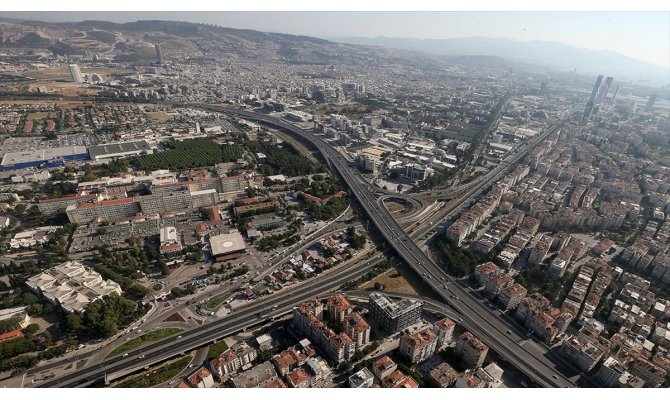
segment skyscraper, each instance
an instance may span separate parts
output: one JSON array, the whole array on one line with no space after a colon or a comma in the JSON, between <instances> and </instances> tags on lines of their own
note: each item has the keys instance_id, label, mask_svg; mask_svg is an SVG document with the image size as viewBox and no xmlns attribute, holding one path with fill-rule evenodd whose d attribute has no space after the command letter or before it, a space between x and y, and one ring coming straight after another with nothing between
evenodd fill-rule
<instances>
[{"instance_id":1,"label":"skyscraper","mask_svg":"<svg viewBox=\"0 0 670 400\"><path fill-rule=\"evenodd\" d=\"M597 98L597 103L601 103L605 98L608 92L613 79L612 77L607 77L604 83L600 88Z\"/></svg>"},{"instance_id":2,"label":"skyscraper","mask_svg":"<svg viewBox=\"0 0 670 400\"><path fill-rule=\"evenodd\" d=\"M593 89L589 100L586 105L584 113L582 118L582 122L586 122L590 116L593 110L594 103L603 78L603 75L598 75Z\"/></svg>"},{"instance_id":3,"label":"skyscraper","mask_svg":"<svg viewBox=\"0 0 670 400\"><path fill-rule=\"evenodd\" d=\"M650 96L648 101L644 109L645 112L651 112L653 109L654 104L657 97L657 95L655 94Z\"/></svg>"},{"instance_id":4,"label":"skyscraper","mask_svg":"<svg viewBox=\"0 0 670 400\"><path fill-rule=\"evenodd\" d=\"M594 102L598 93L598 91L602 82L602 80L604 76L602 75L598 75L593 89L590 97L590 101L593 102Z\"/></svg>"},{"instance_id":5,"label":"skyscraper","mask_svg":"<svg viewBox=\"0 0 670 400\"><path fill-rule=\"evenodd\" d=\"M77 83L81 83L84 81L80 70L77 64L69 64L69 69L73 82Z\"/></svg>"},{"instance_id":6,"label":"skyscraper","mask_svg":"<svg viewBox=\"0 0 670 400\"><path fill-rule=\"evenodd\" d=\"M164 64L164 61L162 51L160 44L156 43L155 45L155 49L157 58L157 62L160 64Z\"/></svg>"},{"instance_id":7,"label":"skyscraper","mask_svg":"<svg viewBox=\"0 0 670 400\"><path fill-rule=\"evenodd\" d=\"M620 88L620 85L617 85L614 91L612 98L610 99L610 103L614 103L615 100L617 95Z\"/></svg>"},{"instance_id":8,"label":"skyscraper","mask_svg":"<svg viewBox=\"0 0 670 400\"><path fill-rule=\"evenodd\" d=\"M540 87L538 91L538 96L543 96L546 94L547 84L546 82L542 82Z\"/></svg>"}]
</instances>

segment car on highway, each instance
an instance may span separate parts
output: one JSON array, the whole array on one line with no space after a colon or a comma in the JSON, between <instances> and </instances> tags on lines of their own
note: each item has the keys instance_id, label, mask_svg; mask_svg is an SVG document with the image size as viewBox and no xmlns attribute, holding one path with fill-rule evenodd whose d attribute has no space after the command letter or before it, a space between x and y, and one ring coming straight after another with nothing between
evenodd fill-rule
<instances>
[{"instance_id":1,"label":"car on highway","mask_svg":"<svg viewBox=\"0 0 670 400\"><path fill-rule=\"evenodd\" d=\"M183 338L182 337L182 335L180 335L176 338L179 339Z\"/></svg>"},{"instance_id":2,"label":"car on highway","mask_svg":"<svg viewBox=\"0 0 670 400\"><path fill-rule=\"evenodd\" d=\"M512 331L511 330L507 330L506 333L511 335L512 333Z\"/></svg>"},{"instance_id":3,"label":"car on highway","mask_svg":"<svg viewBox=\"0 0 670 400\"><path fill-rule=\"evenodd\" d=\"M128 355L128 353L124 353L122 357L127 357Z\"/></svg>"},{"instance_id":4,"label":"car on highway","mask_svg":"<svg viewBox=\"0 0 670 400\"><path fill-rule=\"evenodd\" d=\"M558 378L558 376L556 375L552 375L553 378L557 380Z\"/></svg>"}]
</instances>

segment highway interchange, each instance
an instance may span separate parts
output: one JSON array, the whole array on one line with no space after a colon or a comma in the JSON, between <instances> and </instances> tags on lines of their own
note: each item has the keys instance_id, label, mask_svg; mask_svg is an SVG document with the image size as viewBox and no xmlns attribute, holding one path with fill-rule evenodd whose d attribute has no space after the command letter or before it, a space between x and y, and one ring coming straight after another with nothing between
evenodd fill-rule
<instances>
[{"instance_id":1,"label":"highway interchange","mask_svg":"<svg viewBox=\"0 0 670 400\"><path fill-rule=\"evenodd\" d=\"M277 118L248 111L201 105L208 110L232 114L285 129L309 142L319 150L330 167L340 175L365 210L371 221L397 253L447 304L465 320L469 329L502 357L512 363L541 387L575 387L574 383L555 370L553 365L543 353L522 347L517 343L519 339L506 322L500 319L463 288L419 248L416 242L401 228L396 220L378 200L371 185L338 153L320 138ZM270 315L289 311L293 306L326 290L334 288L360 275L382 260L382 253L362 264L362 268L347 269L344 273L317 280L294 290L288 295L265 298L224 318L183 333L176 338L169 338L128 352L128 356L118 356L43 383L40 387L62 387L87 386L112 374L117 374L139 369L212 342L268 319ZM536 144L560 128L559 122L544 132L522 150L511 156L477 184L473 186L443 211L445 218L459 211L501 177ZM434 228L426 224L415 231L415 239Z\"/></svg>"}]
</instances>

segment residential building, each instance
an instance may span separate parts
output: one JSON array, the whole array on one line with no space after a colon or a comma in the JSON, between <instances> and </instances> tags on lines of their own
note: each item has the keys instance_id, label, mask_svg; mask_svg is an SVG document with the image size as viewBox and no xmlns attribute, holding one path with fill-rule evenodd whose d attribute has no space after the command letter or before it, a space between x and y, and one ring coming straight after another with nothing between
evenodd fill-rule
<instances>
[{"instance_id":1,"label":"residential building","mask_svg":"<svg viewBox=\"0 0 670 400\"><path fill-rule=\"evenodd\" d=\"M251 388L264 387L271 382L275 381L278 377L274 367L269 361L267 361L247 371L236 376L231 379L232 386L238 388Z\"/></svg>"},{"instance_id":2,"label":"residential building","mask_svg":"<svg viewBox=\"0 0 670 400\"><path fill-rule=\"evenodd\" d=\"M311 374L307 369L302 367L298 367L293 370L287 375L287 380L290 388L309 388L310 386Z\"/></svg>"},{"instance_id":3,"label":"residential building","mask_svg":"<svg viewBox=\"0 0 670 400\"><path fill-rule=\"evenodd\" d=\"M376 323L389 333L395 333L419 322L421 313L423 307L423 303L419 301L411 299L402 299L398 301L394 301L384 294L379 292L372 292L369 296L369 311L372 318Z\"/></svg>"},{"instance_id":4,"label":"residential building","mask_svg":"<svg viewBox=\"0 0 670 400\"><path fill-rule=\"evenodd\" d=\"M344 295L340 293L336 293L335 295L329 296L327 306L328 304L328 308L329 316L330 320L337 321L342 323L347 315L351 312L353 308L349 302Z\"/></svg>"},{"instance_id":5,"label":"residential building","mask_svg":"<svg viewBox=\"0 0 670 400\"><path fill-rule=\"evenodd\" d=\"M400 338L399 349L400 354L406 357L413 363L418 363L423 361L432 356L435 352L438 340L437 335L432 332L429 327L412 335L404 335Z\"/></svg>"},{"instance_id":6,"label":"residential building","mask_svg":"<svg viewBox=\"0 0 670 400\"><path fill-rule=\"evenodd\" d=\"M197 388L210 388L214 386L214 381L212 373L204 367L200 368L187 377L187 381L190 386Z\"/></svg>"},{"instance_id":7,"label":"residential building","mask_svg":"<svg viewBox=\"0 0 670 400\"><path fill-rule=\"evenodd\" d=\"M241 368L241 362L239 357L230 349L228 349L219 356L213 359L209 362L209 366L212 372L213 372L217 379L221 379L225 376Z\"/></svg>"},{"instance_id":8,"label":"residential building","mask_svg":"<svg viewBox=\"0 0 670 400\"><path fill-rule=\"evenodd\" d=\"M581 371L588 373L602 358L607 353L608 349L596 341L586 336L581 334L577 336L571 335L564 340L560 348L559 353L562 356L568 359L571 363L573 365Z\"/></svg>"},{"instance_id":9,"label":"residential building","mask_svg":"<svg viewBox=\"0 0 670 400\"><path fill-rule=\"evenodd\" d=\"M527 289L520 284L516 283L502 289L498 295L498 300L502 306L504 310L508 310L516 308L516 307L527 294Z\"/></svg>"},{"instance_id":10,"label":"residential building","mask_svg":"<svg viewBox=\"0 0 670 400\"><path fill-rule=\"evenodd\" d=\"M350 388L369 388L373 386L374 380L374 375L367 368L363 368L354 374L350 376L348 380Z\"/></svg>"},{"instance_id":11,"label":"residential building","mask_svg":"<svg viewBox=\"0 0 670 400\"><path fill-rule=\"evenodd\" d=\"M399 370L395 370L387 377L382 381L382 387L387 388L418 388L417 382L412 378L406 375Z\"/></svg>"},{"instance_id":12,"label":"residential building","mask_svg":"<svg viewBox=\"0 0 670 400\"><path fill-rule=\"evenodd\" d=\"M433 326L433 331L437 336L437 349L443 348L442 347L452 341L455 327L455 322L449 318L445 317L445 318L436 322Z\"/></svg>"},{"instance_id":13,"label":"residential building","mask_svg":"<svg viewBox=\"0 0 670 400\"><path fill-rule=\"evenodd\" d=\"M333 335L328 339L327 352L331 359L338 363L350 360L354 356L356 345L350 337L346 333L342 332L342 333Z\"/></svg>"},{"instance_id":14,"label":"residential building","mask_svg":"<svg viewBox=\"0 0 670 400\"><path fill-rule=\"evenodd\" d=\"M387 356L383 356L374 362L372 368L372 372L375 377L381 382L397 369L397 365L391 358Z\"/></svg>"},{"instance_id":15,"label":"residential building","mask_svg":"<svg viewBox=\"0 0 670 400\"><path fill-rule=\"evenodd\" d=\"M459 338L456 349L456 353L461 359L465 368L473 368L480 367L483 363L489 348L470 332L464 332Z\"/></svg>"},{"instance_id":16,"label":"residential building","mask_svg":"<svg viewBox=\"0 0 670 400\"><path fill-rule=\"evenodd\" d=\"M370 341L370 335L371 329L369 325L361 315L357 312L353 312L344 318L344 323L345 331L350 338L355 342L357 348L367 345Z\"/></svg>"},{"instance_id":17,"label":"residential building","mask_svg":"<svg viewBox=\"0 0 670 400\"><path fill-rule=\"evenodd\" d=\"M448 363L441 360L441 357L436 356L430 359L419 366L418 369L421 374L436 387L445 388L453 387L459 377L459 373ZM438 359L434 362L432 361Z\"/></svg>"}]
</instances>

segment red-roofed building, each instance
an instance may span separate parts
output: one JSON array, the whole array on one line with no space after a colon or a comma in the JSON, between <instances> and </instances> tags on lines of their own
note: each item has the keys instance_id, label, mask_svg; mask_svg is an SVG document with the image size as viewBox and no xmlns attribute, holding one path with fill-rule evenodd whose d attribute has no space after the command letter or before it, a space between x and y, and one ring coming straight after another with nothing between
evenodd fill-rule
<instances>
[{"instance_id":1,"label":"red-roofed building","mask_svg":"<svg viewBox=\"0 0 670 400\"><path fill-rule=\"evenodd\" d=\"M6 341L20 338L24 337L24 333L22 329L17 329L1 334L0 335L0 343Z\"/></svg>"},{"instance_id":2,"label":"red-roofed building","mask_svg":"<svg viewBox=\"0 0 670 400\"><path fill-rule=\"evenodd\" d=\"M399 353L406 357L413 363L419 363L431 357L435 352L437 345L437 335L428 328L411 335L404 335L400 338Z\"/></svg>"},{"instance_id":3,"label":"red-roofed building","mask_svg":"<svg viewBox=\"0 0 670 400\"><path fill-rule=\"evenodd\" d=\"M342 293L337 293L328 298L328 303L329 319L340 322L344 322L344 318L352 311L352 306L346 298Z\"/></svg>"},{"instance_id":4,"label":"red-roofed building","mask_svg":"<svg viewBox=\"0 0 670 400\"><path fill-rule=\"evenodd\" d=\"M412 378L406 375L399 370L395 370L386 378L382 382L382 386L385 388L418 388L418 383Z\"/></svg>"},{"instance_id":5,"label":"red-roofed building","mask_svg":"<svg viewBox=\"0 0 670 400\"><path fill-rule=\"evenodd\" d=\"M220 379L226 375L237 370L242 367L241 361L237 354L234 353L232 349L228 349L219 356L211 360L209 364L210 368L218 379Z\"/></svg>"},{"instance_id":6,"label":"red-roofed building","mask_svg":"<svg viewBox=\"0 0 670 400\"><path fill-rule=\"evenodd\" d=\"M356 344L357 348L363 346L367 345L370 341L370 333L371 329L369 325L365 320L358 312L353 312L345 317L344 321L345 331L349 336Z\"/></svg>"},{"instance_id":7,"label":"red-roofed building","mask_svg":"<svg viewBox=\"0 0 670 400\"><path fill-rule=\"evenodd\" d=\"M291 388L309 388L310 386L311 374L309 370L302 367L298 367L292 371L287 375L287 379L288 383Z\"/></svg>"},{"instance_id":8,"label":"red-roofed building","mask_svg":"<svg viewBox=\"0 0 670 400\"><path fill-rule=\"evenodd\" d=\"M437 336L437 349L441 348L445 344L449 343L453 339L453 335L456 323L454 321L448 318L445 318L436 322L433 327L433 331Z\"/></svg>"},{"instance_id":9,"label":"red-roofed building","mask_svg":"<svg viewBox=\"0 0 670 400\"><path fill-rule=\"evenodd\" d=\"M372 367L372 372L376 378L380 381L382 381L397 369L397 364L388 356L384 356L379 359L375 361Z\"/></svg>"},{"instance_id":10,"label":"red-roofed building","mask_svg":"<svg viewBox=\"0 0 670 400\"><path fill-rule=\"evenodd\" d=\"M188 383L193 387L198 388L210 388L214 386L214 382L212 373L204 367L202 367L191 374L187 379Z\"/></svg>"},{"instance_id":11,"label":"red-roofed building","mask_svg":"<svg viewBox=\"0 0 670 400\"><path fill-rule=\"evenodd\" d=\"M517 283L515 283L502 289L498 295L498 300L501 304L505 310L513 309L520 303L522 299L526 296L527 292L526 288L521 285Z\"/></svg>"},{"instance_id":12,"label":"red-roofed building","mask_svg":"<svg viewBox=\"0 0 670 400\"><path fill-rule=\"evenodd\" d=\"M475 336L469 332L464 332L459 338L456 349L456 353L461 359L466 368L470 368L481 367L488 351L488 346L483 343Z\"/></svg>"},{"instance_id":13,"label":"red-roofed building","mask_svg":"<svg viewBox=\"0 0 670 400\"><path fill-rule=\"evenodd\" d=\"M279 378L277 378L269 382L265 385L265 388L287 388L286 384Z\"/></svg>"}]
</instances>

